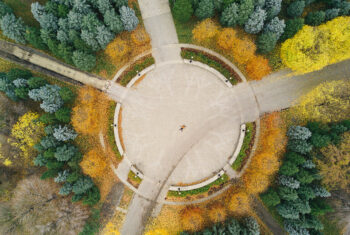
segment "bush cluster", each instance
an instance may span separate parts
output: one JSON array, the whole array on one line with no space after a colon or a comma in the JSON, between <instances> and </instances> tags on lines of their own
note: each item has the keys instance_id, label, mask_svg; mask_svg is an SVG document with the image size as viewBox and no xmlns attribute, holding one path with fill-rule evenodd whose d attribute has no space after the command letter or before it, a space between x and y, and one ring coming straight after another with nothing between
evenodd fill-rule
<instances>
[{"instance_id":1,"label":"bush cluster","mask_svg":"<svg viewBox=\"0 0 350 235\"><path fill-rule=\"evenodd\" d=\"M96 64L96 52L105 48L115 37L119 33L125 30L130 31L136 28L139 22L133 9L129 8L127 0L106 0L88 1L84 0L66 1L49 0L43 5L37 2L31 4L31 10L33 17L40 23L40 28L25 26L21 18L17 18L13 13L12 9L2 2L0 2L0 7L1 29L5 35L19 43L25 44L26 42L41 50L49 50L57 57L63 59L66 63L74 65L80 69L87 71L92 70Z\"/></svg>"},{"instance_id":2,"label":"bush cluster","mask_svg":"<svg viewBox=\"0 0 350 235\"><path fill-rule=\"evenodd\" d=\"M185 231L180 233L180 235L193 235L220 234L244 234L259 235L260 233L260 229L259 225L256 220L252 217L246 217L240 222L233 218L228 218L225 222L221 223L214 224L214 225L201 231L196 232L194 233Z\"/></svg>"},{"instance_id":3,"label":"bush cluster","mask_svg":"<svg viewBox=\"0 0 350 235\"><path fill-rule=\"evenodd\" d=\"M306 127L296 126L290 127L287 133L289 139L283 163L279 170L277 179L278 184L275 188L270 188L260 196L267 206L276 208L278 214L283 218L286 231L290 234L313 234L323 229L323 225L317 217L331 211L333 209L322 199L330 196L329 192L321 186L321 177L313 162L313 158L319 153L317 149L333 144L338 144L341 140L341 135L346 131L350 131L350 121L343 121L343 122L326 125L316 122L309 122ZM323 156L316 156L318 158Z\"/></svg>"},{"instance_id":4,"label":"bush cluster","mask_svg":"<svg viewBox=\"0 0 350 235\"><path fill-rule=\"evenodd\" d=\"M94 205L99 201L100 197L99 191L90 177L83 175L79 164L83 156L73 142L77 135L74 129L69 125L71 116L71 108L68 106L74 101L75 97L74 93L68 88L49 84L46 80L39 77L33 77L30 71L17 69L12 69L7 73L1 73L0 80L0 90L4 92L7 96L15 101L32 99L32 100L41 102L40 106L45 112L38 120L46 125L44 130L46 135L34 147L39 153L34 160L34 165L39 166L46 166L47 170L41 177L43 179L54 178L56 183L64 183L59 193L63 195L69 195L72 191L74 194L72 201L78 201L83 199L83 203L89 205Z\"/></svg>"}]
</instances>

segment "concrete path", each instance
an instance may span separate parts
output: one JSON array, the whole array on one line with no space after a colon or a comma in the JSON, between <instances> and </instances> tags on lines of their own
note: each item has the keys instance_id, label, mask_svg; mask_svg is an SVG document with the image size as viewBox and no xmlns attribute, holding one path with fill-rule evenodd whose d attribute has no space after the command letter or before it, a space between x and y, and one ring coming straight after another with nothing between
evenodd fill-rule
<instances>
[{"instance_id":1,"label":"concrete path","mask_svg":"<svg viewBox=\"0 0 350 235\"><path fill-rule=\"evenodd\" d=\"M170 8L169 5L168 0L138 0L141 12L145 27L151 38L151 42L153 50L153 57L155 58L156 64L172 61L182 61L180 54L180 49L174 45L178 44L178 39Z\"/></svg>"}]
</instances>

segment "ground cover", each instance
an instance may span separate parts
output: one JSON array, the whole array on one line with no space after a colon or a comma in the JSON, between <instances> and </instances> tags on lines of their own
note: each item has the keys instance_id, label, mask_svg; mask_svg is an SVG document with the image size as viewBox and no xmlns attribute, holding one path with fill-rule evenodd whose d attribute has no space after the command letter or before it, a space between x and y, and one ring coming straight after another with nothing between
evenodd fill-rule
<instances>
[{"instance_id":1,"label":"ground cover","mask_svg":"<svg viewBox=\"0 0 350 235\"><path fill-rule=\"evenodd\" d=\"M154 64L155 62L154 58L151 56L147 56L138 60L133 64L129 66L129 68L120 75L117 80L122 86L126 86L132 79L133 78L138 75L138 73L150 66Z\"/></svg>"},{"instance_id":2,"label":"ground cover","mask_svg":"<svg viewBox=\"0 0 350 235\"><path fill-rule=\"evenodd\" d=\"M118 159L121 159L122 157L120 153L116 144L114 132L114 118L116 106L116 102L112 101L110 101L108 115L108 119L107 130L108 128L107 134L107 138L108 142L114 153Z\"/></svg>"},{"instance_id":3,"label":"ground cover","mask_svg":"<svg viewBox=\"0 0 350 235\"><path fill-rule=\"evenodd\" d=\"M181 54L182 58L201 62L213 68L222 74L227 80L231 82L232 86L242 81L241 79L235 71L219 59L214 56L208 54L204 52L202 52L198 50L186 48L181 48Z\"/></svg>"},{"instance_id":4,"label":"ground cover","mask_svg":"<svg viewBox=\"0 0 350 235\"><path fill-rule=\"evenodd\" d=\"M177 200L176 197L186 197L186 200L193 200L206 197L207 196L209 196L227 185L229 179L228 177L225 173L224 175L213 182L207 185L200 188L187 191L172 191L170 190L167 195L167 200L171 200L173 199Z\"/></svg>"},{"instance_id":5,"label":"ground cover","mask_svg":"<svg viewBox=\"0 0 350 235\"><path fill-rule=\"evenodd\" d=\"M127 181L136 188L138 188L142 181L143 180L132 171L130 170L128 174L128 178Z\"/></svg>"},{"instance_id":6,"label":"ground cover","mask_svg":"<svg viewBox=\"0 0 350 235\"><path fill-rule=\"evenodd\" d=\"M232 165L232 168L235 170L241 170L244 165L244 163L249 159L247 159L249 156L255 140L256 124L254 123L247 123L246 125L246 129L244 138L242 146L237 158Z\"/></svg>"}]
</instances>

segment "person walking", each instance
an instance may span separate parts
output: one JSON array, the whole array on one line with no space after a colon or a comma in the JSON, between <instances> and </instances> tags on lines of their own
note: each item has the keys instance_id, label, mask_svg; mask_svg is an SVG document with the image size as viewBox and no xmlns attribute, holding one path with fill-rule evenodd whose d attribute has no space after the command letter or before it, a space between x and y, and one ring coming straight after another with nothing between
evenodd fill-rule
<instances>
[{"instance_id":1,"label":"person walking","mask_svg":"<svg viewBox=\"0 0 350 235\"><path fill-rule=\"evenodd\" d=\"M182 132L184 129L185 127L186 129L186 125L182 125L179 130Z\"/></svg>"}]
</instances>

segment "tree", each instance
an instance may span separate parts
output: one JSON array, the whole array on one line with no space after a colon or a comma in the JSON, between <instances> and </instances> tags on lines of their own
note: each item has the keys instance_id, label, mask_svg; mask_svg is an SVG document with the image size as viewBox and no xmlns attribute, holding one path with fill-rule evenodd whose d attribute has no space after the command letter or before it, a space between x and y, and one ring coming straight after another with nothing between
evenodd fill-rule
<instances>
[{"instance_id":1,"label":"tree","mask_svg":"<svg viewBox=\"0 0 350 235\"><path fill-rule=\"evenodd\" d=\"M25 40L32 45L37 48L42 50L46 50L47 48L46 44L45 44L40 35L40 30L34 27L26 27Z\"/></svg>"},{"instance_id":2,"label":"tree","mask_svg":"<svg viewBox=\"0 0 350 235\"><path fill-rule=\"evenodd\" d=\"M232 27L236 26L237 22L238 24L239 13L238 15L239 10L239 6L235 3L231 3L229 6L224 9L222 13L220 18L220 22L223 26Z\"/></svg>"},{"instance_id":3,"label":"tree","mask_svg":"<svg viewBox=\"0 0 350 235\"><path fill-rule=\"evenodd\" d=\"M267 20L271 20L272 19L279 14L280 10L281 10L281 6L282 0L266 0L265 3L265 7L264 7L266 11L267 15Z\"/></svg>"},{"instance_id":4,"label":"tree","mask_svg":"<svg viewBox=\"0 0 350 235\"><path fill-rule=\"evenodd\" d=\"M72 191L72 184L68 182L65 182L61 188L60 187L59 193L60 195L65 196L69 195Z\"/></svg>"},{"instance_id":5,"label":"tree","mask_svg":"<svg viewBox=\"0 0 350 235\"><path fill-rule=\"evenodd\" d=\"M276 208L277 211L283 218L288 219L299 219L299 213L297 209L298 208L295 208L294 204L293 204L289 202L285 202L285 203L277 205Z\"/></svg>"},{"instance_id":6,"label":"tree","mask_svg":"<svg viewBox=\"0 0 350 235\"><path fill-rule=\"evenodd\" d=\"M260 235L260 229L259 225L255 219L254 217L248 217L244 219L244 222L249 232L249 234L254 235Z\"/></svg>"},{"instance_id":7,"label":"tree","mask_svg":"<svg viewBox=\"0 0 350 235\"><path fill-rule=\"evenodd\" d=\"M30 90L28 94L30 98L34 100L35 101L42 101L41 105L40 106L45 112L52 113L56 112L63 104L63 102L59 94L60 87L56 85L46 85L36 89L34 89Z\"/></svg>"},{"instance_id":8,"label":"tree","mask_svg":"<svg viewBox=\"0 0 350 235\"><path fill-rule=\"evenodd\" d=\"M1 24L0 24L2 32L5 36L19 43L25 44L25 36L26 30L22 19L20 18L16 18L15 15L11 14L6 14L1 20Z\"/></svg>"},{"instance_id":9,"label":"tree","mask_svg":"<svg viewBox=\"0 0 350 235\"><path fill-rule=\"evenodd\" d=\"M215 11L215 9L214 4L212 0L201 0L198 5L197 9L195 10L195 14L198 18L202 20L208 18L212 17L214 15Z\"/></svg>"},{"instance_id":10,"label":"tree","mask_svg":"<svg viewBox=\"0 0 350 235\"><path fill-rule=\"evenodd\" d=\"M243 0L245 1L240 1L239 9L238 14L238 18L237 23L240 25L244 25L247 21L254 10L254 1L252 0Z\"/></svg>"},{"instance_id":11,"label":"tree","mask_svg":"<svg viewBox=\"0 0 350 235\"><path fill-rule=\"evenodd\" d=\"M70 122L71 114L72 109L71 111L71 109L66 107L61 107L63 108L58 109L55 114L55 116L57 120L62 122L64 123L68 123Z\"/></svg>"},{"instance_id":12,"label":"tree","mask_svg":"<svg viewBox=\"0 0 350 235\"><path fill-rule=\"evenodd\" d=\"M97 0L97 2L98 8L101 14L103 15L108 11L106 10L112 9L113 9L113 8L109 0Z\"/></svg>"},{"instance_id":13,"label":"tree","mask_svg":"<svg viewBox=\"0 0 350 235\"><path fill-rule=\"evenodd\" d=\"M97 27L97 34L96 38L102 49L105 49L109 42L113 40L114 36L108 29L108 28L103 25Z\"/></svg>"},{"instance_id":14,"label":"tree","mask_svg":"<svg viewBox=\"0 0 350 235\"><path fill-rule=\"evenodd\" d=\"M321 69L326 66L333 63L339 62L348 58L350 58L350 54L349 50L343 50L344 46L342 45L348 45L350 38L350 30L346 27L350 22L350 17L337 17L335 19L317 27L304 26L293 38L284 42L281 49L281 57L284 64L290 68L300 73L305 73L315 71Z\"/></svg>"},{"instance_id":15,"label":"tree","mask_svg":"<svg viewBox=\"0 0 350 235\"><path fill-rule=\"evenodd\" d=\"M62 141L74 140L77 136L76 132L72 129L65 125L66 126L59 126L59 127L54 129L54 131L53 135L57 140Z\"/></svg>"},{"instance_id":16,"label":"tree","mask_svg":"<svg viewBox=\"0 0 350 235\"><path fill-rule=\"evenodd\" d=\"M276 34L278 39L280 38L284 31L286 25L285 24L283 18L281 21L278 17L274 17L269 23L267 23L264 29L264 32L271 32Z\"/></svg>"},{"instance_id":17,"label":"tree","mask_svg":"<svg viewBox=\"0 0 350 235\"><path fill-rule=\"evenodd\" d=\"M330 197L331 195L331 193L327 191L324 187L320 186L314 186L313 189L314 192L316 197L324 197L322 198Z\"/></svg>"},{"instance_id":18,"label":"tree","mask_svg":"<svg viewBox=\"0 0 350 235\"><path fill-rule=\"evenodd\" d=\"M128 0L113 0L113 1L115 4L116 8L119 8L123 6L128 6Z\"/></svg>"},{"instance_id":19,"label":"tree","mask_svg":"<svg viewBox=\"0 0 350 235\"><path fill-rule=\"evenodd\" d=\"M286 176L291 176L297 173L299 170L298 166L293 162L289 160L285 160L280 168L279 173Z\"/></svg>"},{"instance_id":20,"label":"tree","mask_svg":"<svg viewBox=\"0 0 350 235\"><path fill-rule=\"evenodd\" d=\"M242 38L244 39L239 39L235 40L233 45L232 46L231 51L232 49L233 56L236 62L242 65L246 65L250 59L252 59L255 55L256 47L254 42L247 38Z\"/></svg>"},{"instance_id":21,"label":"tree","mask_svg":"<svg viewBox=\"0 0 350 235\"><path fill-rule=\"evenodd\" d=\"M308 170L304 169L300 169L298 173L296 174L296 178L300 183L305 184L309 184L314 180L315 180L316 175L312 173Z\"/></svg>"},{"instance_id":22,"label":"tree","mask_svg":"<svg viewBox=\"0 0 350 235\"><path fill-rule=\"evenodd\" d=\"M327 135L316 134L318 133L314 134L313 135L310 140L311 143L314 147L319 148L325 147L329 145L331 141L331 138Z\"/></svg>"},{"instance_id":23,"label":"tree","mask_svg":"<svg viewBox=\"0 0 350 235\"><path fill-rule=\"evenodd\" d=\"M59 161L68 161L72 158L73 158L76 153L78 152L78 149L74 146L69 144L65 144L62 146L57 148L55 153L54 154L55 158Z\"/></svg>"},{"instance_id":24,"label":"tree","mask_svg":"<svg viewBox=\"0 0 350 235\"><path fill-rule=\"evenodd\" d=\"M54 114L47 113L43 113L45 114L41 115L39 119L40 121L41 122L47 125L48 124L53 124L57 121Z\"/></svg>"},{"instance_id":25,"label":"tree","mask_svg":"<svg viewBox=\"0 0 350 235\"><path fill-rule=\"evenodd\" d=\"M296 18L294 17L300 17L302 14L305 7L305 1L295 1L291 3L287 8L287 12L288 16Z\"/></svg>"},{"instance_id":26,"label":"tree","mask_svg":"<svg viewBox=\"0 0 350 235\"><path fill-rule=\"evenodd\" d=\"M279 183L284 186L294 189L296 189L300 187L300 183L299 181L294 179L295 178L288 176L283 175L279 176Z\"/></svg>"},{"instance_id":27,"label":"tree","mask_svg":"<svg viewBox=\"0 0 350 235\"><path fill-rule=\"evenodd\" d=\"M346 119L350 114L350 105L347 98L350 94L350 82L345 80L338 80L340 81L335 81L323 83L319 85L308 93L300 97L298 105L292 108L292 111L299 120L319 121L323 122L340 121Z\"/></svg>"},{"instance_id":28,"label":"tree","mask_svg":"<svg viewBox=\"0 0 350 235\"><path fill-rule=\"evenodd\" d=\"M4 17L7 14L13 14L13 12L12 8L8 6L8 5L1 1L0 4L0 19Z\"/></svg>"},{"instance_id":29,"label":"tree","mask_svg":"<svg viewBox=\"0 0 350 235\"><path fill-rule=\"evenodd\" d=\"M305 154L309 153L312 149L312 145L305 141L299 140L290 140L289 139L287 148L292 151L294 151L301 154Z\"/></svg>"},{"instance_id":30,"label":"tree","mask_svg":"<svg viewBox=\"0 0 350 235\"><path fill-rule=\"evenodd\" d=\"M63 87L59 90L59 94L62 99L65 103L71 103L73 102L75 98L75 94L67 87Z\"/></svg>"},{"instance_id":31,"label":"tree","mask_svg":"<svg viewBox=\"0 0 350 235\"><path fill-rule=\"evenodd\" d=\"M257 43L258 52L264 54L266 54L270 52L274 49L277 42L278 38L276 34L272 32L265 32L258 36Z\"/></svg>"},{"instance_id":32,"label":"tree","mask_svg":"<svg viewBox=\"0 0 350 235\"><path fill-rule=\"evenodd\" d=\"M297 191L294 189L287 187L283 186L279 186L281 187L278 187L278 193L281 199L288 201L295 201L298 197Z\"/></svg>"},{"instance_id":33,"label":"tree","mask_svg":"<svg viewBox=\"0 0 350 235\"><path fill-rule=\"evenodd\" d=\"M339 16L340 9L334 8L330 9L327 9L325 12L325 20L327 21L332 20L338 16Z\"/></svg>"},{"instance_id":34,"label":"tree","mask_svg":"<svg viewBox=\"0 0 350 235\"><path fill-rule=\"evenodd\" d=\"M94 186L94 184L90 177L84 176L82 176L73 184L72 188L72 192L74 192L76 194L82 194L86 192L88 190Z\"/></svg>"},{"instance_id":35,"label":"tree","mask_svg":"<svg viewBox=\"0 0 350 235\"><path fill-rule=\"evenodd\" d=\"M64 198L57 195L58 188L52 182L40 180L37 176L33 176L19 182L14 191L14 195L6 208L1 207L0 212L2 221L0 224L0 229L2 234L23 234L27 233L34 234L42 234L46 233L53 234L67 234L71 235L79 233L82 229L90 213L88 208L79 204L72 204L69 198Z\"/></svg>"},{"instance_id":36,"label":"tree","mask_svg":"<svg viewBox=\"0 0 350 235\"><path fill-rule=\"evenodd\" d=\"M32 78L28 79L28 85L30 89L37 89L47 84L46 80L42 79L44 78L36 77L30 77Z\"/></svg>"},{"instance_id":37,"label":"tree","mask_svg":"<svg viewBox=\"0 0 350 235\"><path fill-rule=\"evenodd\" d=\"M58 28L58 21L57 17L50 13L44 13L37 19L40 24L41 28L47 30L51 32L56 32Z\"/></svg>"},{"instance_id":38,"label":"tree","mask_svg":"<svg viewBox=\"0 0 350 235\"><path fill-rule=\"evenodd\" d=\"M349 149L350 143L350 133L345 133L342 142L337 146L333 145L329 145L328 147L321 149L321 152L324 157L315 161L319 169L322 176L322 183L328 188L332 190L335 189L342 189L350 192L350 186L350 153Z\"/></svg>"},{"instance_id":39,"label":"tree","mask_svg":"<svg viewBox=\"0 0 350 235\"><path fill-rule=\"evenodd\" d=\"M190 0L176 0L172 9L173 15L175 19L181 22L187 22L191 17L193 13L193 9Z\"/></svg>"},{"instance_id":40,"label":"tree","mask_svg":"<svg viewBox=\"0 0 350 235\"><path fill-rule=\"evenodd\" d=\"M260 196L266 206L271 207L273 207L279 204L280 203L280 199L279 196L275 190L271 188L270 188L264 193L260 195L262 196Z\"/></svg>"},{"instance_id":41,"label":"tree","mask_svg":"<svg viewBox=\"0 0 350 235\"><path fill-rule=\"evenodd\" d=\"M81 39L89 46L90 46L93 51L97 51L101 49L100 45L97 40L94 32L89 32L91 31L85 30L83 29L81 32ZM85 51L81 49L81 52L83 52ZM77 64L76 66L78 67ZM74 62L74 59L73 60Z\"/></svg>"},{"instance_id":42,"label":"tree","mask_svg":"<svg viewBox=\"0 0 350 235\"><path fill-rule=\"evenodd\" d=\"M40 143L44 150L49 150L47 149L55 148L59 145L60 145L61 141L60 143L56 138L51 135L49 135L45 136L45 137L41 139Z\"/></svg>"},{"instance_id":43,"label":"tree","mask_svg":"<svg viewBox=\"0 0 350 235\"><path fill-rule=\"evenodd\" d=\"M83 161L80 162L80 165L84 173L88 175L93 178L99 177L103 175L104 175L107 164L106 161L100 153L101 151L95 148L91 150L85 155L84 156Z\"/></svg>"},{"instance_id":44,"label":"tree","mask_svg":"<svg viewBox=\"0 0 350 235\"><path fill-rule=\"evenodd\" d=\"M85 52L81 51L75 51L73 52L73 56L72 58L74 63L78 68L83 70L85 71L89 71L93 69L95 67L96 63L96 58L93 54L89 54Z\"/></svg>"},{"instance_id":45,"label":"tree","mask_svg":"<svg viewBox=\"0 0 350 235\"><path fill-rule=\"evenodd\" d=\"M312 187L308 185L301 185L299 189L298 188L297 192L299 196L302 200L309 200L315 198L316 196Z\"/></svg>"},{"instance_id":46,"label":"tree","mask_svg":"<svg viewBox=\"0 0 350 235\"><path fill-rule=\"evenodd\" d=\"M105 23L111 31L117 34L124 30L124 26L119 15L117 15L114 9L108 9L104 15L104 21Z\"/></svg>"},{"instance_id":47,"label":"tree","mask_svg":"<svg viewBox=\"0 0 350 235\"><path fill-rule=\"evenodd\" d=\"M94 206L100 199L100 193L98 187L95 185L87 191L86 194L83 199L83 204L85 205Z\"/></svg>"},{"instance_id":48,"label":"tree","mask_svg":"<svg viewBox=\"0 0 350 235\"><path fill-rule=\"evenodd\" d=\"M306 21L305 19L306 24L313 26L317 26L321 24L325 21L325 12L323 11L317 11L313 12L310 12L306 17Z\"/></svg>"},{"instance_id":49,"label":"tree","mask_svg":"<svg viewBox=\"0 0 350 235\"><path fill-rule=\"evenodd\" d=\"M67 16L68 22L68 23L69 28L76 30L80 30L81 28L81 19L83 19L83 14L73 11L70 11Z\"/></svg>"},{"instance_id":50,"label":"tree","mask_svg":"<svg viewBox=\"0 0 350 235\"><path fill-rule=\"evenodd\" d=\"M98 27L102 25L96 14L92 12L91 12L87 14L83 17L82 26L82 28L92 33L96 33L97 26ZM112 10L114 10L113 8Z\"/></svg>"},{"instance_id":51,"label":"tree","mask_svg":"<svg viewBox=\"0 0 350 235\"><path fill-rule=\"evenodd\" d=\"M250 199L248 194L242 191L243 192L239 192L232 195L228 206L230 210L238 214L243 214L247 212L249 210L250 206Z\"/></svg>"},{"instance_id":52,"label":"tree","mask_svg":"<svg viewBox=\"0 0 350 235\"><path fill-rule=\"evenodd\" d=\"M310 138L312 134L310 130L308 128L300 126L292 126L288 129L287 136L290 138L288 139L301 140L306 140Z\"/></svg>"},{"instance_id":53,"label":"tree","mask_svg":"<svg viewBox=\"0 0 350 235\"><path fill-rule=\"evenodd\" d=\"M39 22L42 15L46 14L45 7L40 4L39 2L35 2L31 4L31 11L34 18Z\"/></svg>"},{"instance_id":54,"label":"tree","mask_svg":"<svg viewBox=\"0 0 350 235\"><path fill-rule=\"evenodd\" d=\"M259 33L262 29L264 25L264 22L266 18L266 14L265 10L261 9L262 8L257 8L249 17L248 21L245 24L244 28L246 32L251 34L255 34Z\"/></svg>"},{"instance_id":55,"label":"tree","mask_svg":"<svg viewBox=\"0 0 350 235\"><path fill-rule=\"evenodd\" d=\"M294 19L290 19L286 21L286 26L284 30L284 32L281 37L281 41L284 41L288 39L293 37L299 30L301 30L304 24L304 19L302 18L296 18Z\"/></svg>"},{"instance_id":56,"label":"tree","mask_svg":"<svg viewBox=\"0 0 350 235\"><path fill-rule=\"evenodd\" d=\"M121 17L121 21L123 22L124 28L125 30L130 31L134 30L138 24L139 22L139 21L135 14L134 10L128 7L124 6L122 6L119 10Z\"/></svg>"},{"instance_id":57,"label":"tree","mask_svg":"<svg viewBox=\"0 0 350 235\"><path fill-rule=\"evenodd\" d=\"M193 39L198 42L201 43L202 43L209 40L213 38L217 35L219 31L218 26L212 19L207 19L203 21L199 23L198 23L192 31Z\"/></svg>"}]
</instances>

